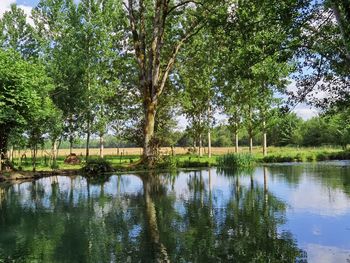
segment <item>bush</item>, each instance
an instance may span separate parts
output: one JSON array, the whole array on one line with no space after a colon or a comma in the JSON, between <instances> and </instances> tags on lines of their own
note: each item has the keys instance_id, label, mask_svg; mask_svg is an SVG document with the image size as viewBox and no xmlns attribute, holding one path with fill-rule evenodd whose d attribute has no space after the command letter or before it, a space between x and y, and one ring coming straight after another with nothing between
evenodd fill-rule
<instances>
[{"instance_id":1,"label":"bush","mask_svg":"<svg viewBox=\"0 0 350 263\"><path fill-rule=\"evenodd\" d=\"M156 168L161 169L176 169L178 166L178 159L176 157L172 156L163 156L156 164Z\"/></svg>"},{"instance_id":2,"label":"bush","mask_svg":"<svg viewBox=\"0 0 350 263\"><path fill-rule=\"evenodd\" d=\"M104 173L113 172L114 170L110 162L109 162L104 159L100 158L98 159L89 159L86 163L82 170L83 173L89 175L99 175Z\"/></svg>"},{"instance_id":3,"label":"bush","mask_svg":"<svg viewBox=\"0 0 350 263\"><path fill-rule=\"evenodd\" d=\"M217 162L219 167L226 168L246 168L254 166L254 165L256 161L253 155L249 154L225 154L227 155L220 156L218 157Z\"/></svg>"}]
</instances>

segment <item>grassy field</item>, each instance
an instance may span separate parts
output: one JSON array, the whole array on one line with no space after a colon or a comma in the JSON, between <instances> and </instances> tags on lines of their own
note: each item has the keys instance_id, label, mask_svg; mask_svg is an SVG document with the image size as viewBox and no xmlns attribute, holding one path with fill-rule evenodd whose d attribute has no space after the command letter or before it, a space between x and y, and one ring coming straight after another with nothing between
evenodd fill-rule
<instances>
[{"instance_id":1,"label":"grassy field","mask_svg":"<svg viewBox=\"0 0 350 263\"><path fill-rule=\"evenodd\" d=\"M341 151L341 147L328 147L297 147L268 147L268 154L294 154L304 152L310 153L323 151L330 152L337 152ZM138 156L142 154L142 148L104 148L104 156L129 156L138 155ZM221 155L234 152L234 147L212 147L212 155ZM186 154L191 153L193 148L187 147L175 147L174 151L176 155L182 155ZM25 150L15 151L13 153L14 158L18 158L24 154L25 154L27 158L31 158L31 151L28 149ZM253 148L253 154L259 157L263 156L262 155L262 147L258 146ZM80 148L78 149L73 149L73 153L81 156L85 156L85 149ZM50 156L50 150L40 150L38 153L38 157ZM69 149L60 149L57 156L67 156L69 153ZM99 155L99 148L90 148L90 155L95 156ZM165 155L171 154L171 147L165 148L161 148L161 153ZM242 153L248 153L250 148L246 147L240 147L239 152ZM208 149L204 147L204 155L208 154Z\"/></svg>"},{"instance_id":2,"label":"grassy field","mask_svg":"<svg viewBox=\"0 0 350 263\"><path fill-rule=\"evenodd\" d=\"M261 163L286 162L294 162L317 161L339 159L350 159L350 152L344 151L340 148L323 147L311 148L276 147L269 147L267 156L263 156L261 147L255 147L253 153L255 159ZM209 158L205 155L202 158L195 154L188 154L188 148L175 148L176 157L167 159L166 156L170 156L171 148L163 148L161 152L163 153L165 162L164 168L169 165L172 166L174 162L176 167L186 168L193 167L205 167L217 165L217 157L225 154L234 152L234 148L212 148L213 157ZM114 167L120 170L127 170L132 168L135 163L140 160L141 148L126 148L122 149L108 149L105 150L105 159L109 161ZM81 156L82 163L78 165L69 165L64 163L65 157L70 151L62 148L57 161L58 169L79 169L83 167L84 163L84 151L75 149L73 152ZM37 171L47 171L52 169L48 152L42 151L37 162ZM22 159L22 163L19 163L18 152L14 157L14 162L16 169L20 166L22 170L29 171L33 169L29 152L27 150L26 157ZM91 158L98 158L99 149L91 149ZM246 153L250 150L246 147L240 148L240 153ZM21 151L22 155L26 151Z\"/></svg>"}]
</instances>

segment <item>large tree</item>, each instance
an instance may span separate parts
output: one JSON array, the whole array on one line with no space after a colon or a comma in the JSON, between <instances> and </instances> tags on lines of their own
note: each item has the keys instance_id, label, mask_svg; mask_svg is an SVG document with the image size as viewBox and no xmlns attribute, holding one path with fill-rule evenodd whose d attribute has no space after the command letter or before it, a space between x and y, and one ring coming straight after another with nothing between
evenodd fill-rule
<instances>
[{"instance_id":1,"label":"large tree","mask_svg":"<svg viewBox=\"0 0 350 263\"><path fill-rule=\"evenodd\" d=\"M213 5L213 1L182 1L160 0L153 1L147 0L129 0L124 4L129 20L129 26L134 49L135 56L138 64L139 84L139 91L143 102L144 112L144 128L143 159L148 165L152 165L154 152L152 141L154 134L154 129L159 99L162 95L169 76L174 66L177 55L184 44L203 27L210 15L215 9Z\"/></svg>"}]
</instances>

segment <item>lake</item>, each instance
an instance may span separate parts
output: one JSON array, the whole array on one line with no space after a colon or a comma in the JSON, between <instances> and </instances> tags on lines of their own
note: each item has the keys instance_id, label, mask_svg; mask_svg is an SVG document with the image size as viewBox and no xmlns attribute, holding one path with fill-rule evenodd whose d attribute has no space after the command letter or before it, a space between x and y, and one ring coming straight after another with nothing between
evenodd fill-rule
<instances>
[{"instance_id":1,"label":"lake","mask_svg":"<svg viewBox=\"0 0 350 263\"><path fill-rule=\"evenodd\" d=\"M0 185L0 262L216 262L350 262L350 161L298 164L280 164L258 167L252 171L235 171L212 169L153 174L149 173L115 175L104 181L88 181L82 177L52 177L14 185Z\"/></svg>"}]
</instances>

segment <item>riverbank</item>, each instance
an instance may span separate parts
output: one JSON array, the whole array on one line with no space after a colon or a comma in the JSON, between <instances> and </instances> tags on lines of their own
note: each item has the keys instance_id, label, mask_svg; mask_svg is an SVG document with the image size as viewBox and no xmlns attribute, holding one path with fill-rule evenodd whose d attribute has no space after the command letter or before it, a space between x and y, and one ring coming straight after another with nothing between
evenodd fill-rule
<instances>
[{"instance_id":1,"label":"riverbank","mask_svg":"<svg viewBox=\"0 0 350 263\"><path fill-rule=\"evenodd\" d=\"M253 155L256 162L261 164L266 163L303 162L307 162L333 160L350 160L350 151L344 151L340 149L330 148L289 148L270 148L269 155L265 156L260 153L255 151ZM64 157L59 157L57 161L57 169L54 170L50 168L50 164L47 158L43 157L37 159L36 172L32 172L32 166L28 159L20 164L14 163L16 171L3 171L0 175L0 181L32 180L48 176L59 175L74 175L79 174L86 163L82 160L81 164L75 165L64 164ZM156 169L162 170L167 169L171 169L209 167L213 167L218 166L218 157L223 155L214 155L210 158L206 156L200 156L192 154L173 155L165 155L159 165ZM116 173L134 172L139 171L144 171L146 168L138 165L137 164L140 159L139 155L118 156L114 155L105 156L105 160L110 163ZM97 156L91 156L91 159L99 157Z\"/></svg>"}]
</instances>

